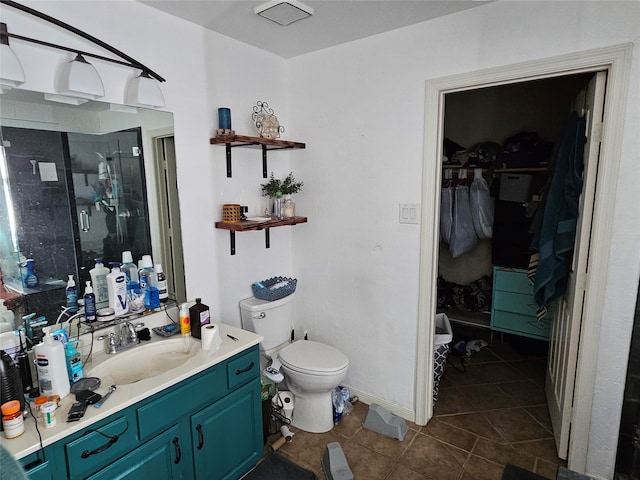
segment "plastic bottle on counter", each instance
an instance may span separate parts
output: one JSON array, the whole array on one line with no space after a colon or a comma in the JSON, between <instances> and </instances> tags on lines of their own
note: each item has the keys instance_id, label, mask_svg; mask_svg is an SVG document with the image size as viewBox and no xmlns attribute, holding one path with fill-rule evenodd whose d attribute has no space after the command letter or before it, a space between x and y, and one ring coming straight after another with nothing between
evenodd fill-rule
<instances>
[{"instance_id":1,"label":"plastic bottle on counter","mask_svg":"<svg viewBox=\"0 0 640 480\"><path fill-rule=\"evenodd\" d=\"M41 395L58 395L62 398L70 393L70 385L66 367L65 350L62 344L54 339L50 332L50 327L43 327L44 338L42 342L34 347L40 391Z\"/></svg>"},{"instance_id":2,"label":"plastic bottle on counter","mask_svg":"<svg viewBox=\"0 0 640 480\"><path fill-rule=\"evenodd\" d=\"M201 328L210 323L210 312L209 307L201 302L201 298L196 298L196 303L189 309L191 332L192 336L196 338L201 338Z\"/></svg>"},{"instance_id":3,"label":"plastic bottle on counter","mask_svg":"<svg viewBox=\"0 0 640 480\"><path fill-rule=\"evenodd\" d=\"M85 292L83 297L84 301L84 307L85 311L84 315L87 322L93 322L97 320L96 311L96 297L94 293L91 285L91 281L86 281Z\"/></svg>"},{"instance_id":4,"label":"plastic bottle on counter","mask_svg":"<svg viewBox=\"0 0 640 480\"><path fill-rule=\"evenodd\" d=\"M189 309L188 308L187 303L182 303L180 307L179 316L181 333L183 337L191 336L191 330Z\"/></svg>"},{"instance_id":5,"label":"plastic bottle on counter","mask_svg":"<svg viewBox=\"0 0 640 480\"><path fill-rule=\"evenodd\" d=\"M95 267L89 271L93 287L97 306L102 307L107 306L109 298L108 293L108 289L106 277L109 273L109 269L104 265L101 258L95 258Z\"/></svg>"},{"instance_id":6,"label":"plastic bottle on counter","mask_svg":"<svg viewBox=\"0 0 640 480\"><path fill-rule=\"evenodd\" d=\"M167 301L169 297L168 294L168 287L165 273L163 271L162 265L158 263L159 264L155 264L154 269L157 276L158 289L159 293L159 299L162 304Z\"/></svg>"},{"instance_id":7,"label":"plastic bottle on counter","mask_svg":"<svg viewBox=\"0 0 640 480\"><path fill-rule=\"evenodd\" d=\"M139 294L140 292L140 288L138 270L137 266L133 262L132 254L131 251L124 251L122 254L122 265L121 269L125 274L127 278L127 292L132 290Z\"/></svg>"},{"instance_id":8,"label":"plastic bottle on counter","mask_svg":"<svg viewBox=\"0 0 640 480\"><path fill-rule=\"evenodd\" d=\"M9 439L17 437L24 433L25 429L23 414L20 407L20 402L17 400L11 400L1 405L0 409L2 414L2 424L5 438Z\"/></svg>"},{"instance_id":9,"label":"plastic bottle on counter","mask_svg":"<svg viewBox=\"0 0 640 480\"><path fill-rule=\"evenodd\" d=\"M107 276L108 299L109 307L113 309L116 316L121 316L128 313L128 301L126 287L126 275L120 269L120 264L116 262L111 263L112 268L111 272Z\"/></svg>"},{"instance_id":10,"label":"plastic bottle on counter","mask_svg":"<svg viewBox=\"0 0 640 480\"><path fill-rule=\"evenodd\" d=\"M158 308L160 304L157 275L153 269L153 263L150 255L143 255L142 260L142 269L140 272L140 283L141 291L144 295L144 300L145 308L150 309Z\"/></svg>"},{"instance_id":11,"label":"plastic bottle on counter","mask_svg":"<svg viewBox=\"0 0 640 480\"><path fill-rule=\"evenodd\" d=\"M69 341L64 345L65 349L65 353L66 365L68 375L71 385L80 379L83 378L83 365L79 354L76 348L77 341Z\"/></svg>"},{"instance_id":12,"label":"plastic bottle on counter","mask_svg":"<svg viewBox=\"0 0 640 480\"><path fill-rule=\"evenodd\" d=\"M65 290L67 311L70 313L78 313L78 290L74 278L73 274L69 274L68 277L67 285Z\"/></svg>"}]
</instances>

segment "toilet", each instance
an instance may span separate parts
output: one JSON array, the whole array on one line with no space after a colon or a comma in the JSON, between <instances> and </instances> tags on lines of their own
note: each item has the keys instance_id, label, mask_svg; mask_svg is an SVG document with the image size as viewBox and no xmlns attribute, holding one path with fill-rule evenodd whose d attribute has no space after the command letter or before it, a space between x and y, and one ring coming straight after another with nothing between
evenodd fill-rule
<instances>
[{"instance_id":1,"label":"toilet","mask_svg":"<svg viewBox=\"0 0 640 480\"><path fill-rule=\"evenodd\" d=\"M241 319L243 328L263 336L264 340L259 344L262 356L272 361L271 366L282 373L288 390L294 395L294 404L292 425L304 431L315 433L326 433L334 427L333 418L332 391L346 378L349 362L345 354L333 347L316 341L303 340L291 341L291 334L293 327L293 311L294 293L276 301L266 301L252 297L240 301Z\"/></svg>"}]
</instances>

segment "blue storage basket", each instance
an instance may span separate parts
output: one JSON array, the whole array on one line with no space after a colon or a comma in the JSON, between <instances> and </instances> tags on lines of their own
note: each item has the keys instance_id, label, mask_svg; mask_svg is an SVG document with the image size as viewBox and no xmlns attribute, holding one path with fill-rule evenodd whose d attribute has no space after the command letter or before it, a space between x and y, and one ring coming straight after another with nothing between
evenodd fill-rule
<instances>
[{"instance_id":1,"label":"blue storage basket","mask_svg":"<svg viewBox=\"0 0 640 480\"><path fill-rule=\"evenodd\" d=\"M295 279L284 277L274 277L263 281L252 284L252 288L254 296L259 299L269 301L274 301L285 297L296 291L297 279ZM270 288L282 282L288 282L287 284L277 288Z\"/></svg>"}]
</instances>

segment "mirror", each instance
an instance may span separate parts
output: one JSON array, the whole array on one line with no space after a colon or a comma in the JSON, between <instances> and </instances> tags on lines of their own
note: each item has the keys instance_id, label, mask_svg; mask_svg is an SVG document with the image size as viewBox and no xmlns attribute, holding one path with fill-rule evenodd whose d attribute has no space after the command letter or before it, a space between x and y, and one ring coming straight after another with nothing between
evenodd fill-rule
<instances>
[{"instance_id":1,"label":"mirror","mask_svg":"<svg viewBox=\"0 0 640 480\"><path fill-rule=\"evenodd\" d=\"M4 287L3 296L14 298L16 319L29 313L45 316L50 323L55 321L65 302L65 289L68 275L73 273L81 298L96 258L101 258L106 267L111 262L122 262L122 251L131 251L135 263L145 254L151 254L154 263L161 263L166 276L171 301L185 301L185 289L173 141L173 115L168 112L136 108L94 101L73 105L51 100L52 95L15 89L0 96L0 137L2 144L0 159L0 270Z\"/></svg>"}]
</instances>

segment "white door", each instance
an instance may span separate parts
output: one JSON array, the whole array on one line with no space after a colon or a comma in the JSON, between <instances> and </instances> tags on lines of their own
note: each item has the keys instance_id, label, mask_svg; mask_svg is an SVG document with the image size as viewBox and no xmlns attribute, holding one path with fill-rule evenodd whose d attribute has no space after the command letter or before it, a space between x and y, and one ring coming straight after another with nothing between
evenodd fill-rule
<instances>
[{"instance_id":1,"label":"white door","mask_svg":"<svg viewBox=\"0 0 640 480\"><path fill-rule=\"evenodd\" d=\"M586 294L586 277L589 272L588 263L592 221L604 107L605 84L607 75L605 71L596 73L588 85L578 96L574 102L575 110L586 117L586 142L584 156L583 188L579 207L580 215L578 221L572 266L565 295L556 302L554 317L550 338L546 382L546 394L559 457L563 459L567 458L570 432L578 347L584 299Z\"/></svg>"}]
</instances>

